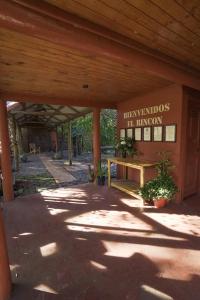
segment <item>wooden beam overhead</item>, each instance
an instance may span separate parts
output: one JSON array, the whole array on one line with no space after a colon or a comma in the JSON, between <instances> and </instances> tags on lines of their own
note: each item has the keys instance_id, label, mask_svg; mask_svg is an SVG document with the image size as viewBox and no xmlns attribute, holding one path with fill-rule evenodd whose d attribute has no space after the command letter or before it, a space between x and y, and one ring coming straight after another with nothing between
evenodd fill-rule
<instances>
[{"instance_id":1,"label":"wooden beam overhead","mask_svg":"<svg viewBox=\"0 0 200 300\"><path fill-rule=\"evenodd\" d=\"M58 125L63 124L77 118L85 115L91 112L91 109L87 108L82 109L82 111L79 111L74 108L74 112L73 113L69 112L69 113L62 111L67 106L60 105L52 106L54 105L44 104L32 104L24 106L22 102L20 102L13 107L8 110L8 115L10 118L15 117L15 118L19 125L32 122L38 122L42 124L45 124L53 126L52 124L56 124Z\"/></svg>"},{"instance_id":2,"label":"wooden beam overhead","mask_svg":"<svg viewBox=\"0 0 200 300\"><path fill-rule=\"evenodd\" d=\"M68 117L69 116L73 116L78 114L80 113L63 113L58 110L59 111L38 111L40 112L34 111L21 111L14 110L10 112L12 115L19 114L29 115L38 116L64 116Z\"/></svg>"},{"instance_id":3,"label":"wooden beam overhead","mask_svg":"<svg viewBox=\"0 0 200 300\"><path fill-rule=\"evenodd\" d=\"M92 108L93 107L105 108L116 109L118 105L114 102L95 101L95 99L87 99L87 98L83 100L74 99L62 98L42 96L35 95L29 94L2 92L1 95L1 99L8 101L13 98L16 101L29 103L29 102L37 104L48 104L57 105L68 106L70 105L82 107L88 107Z\"/></svg>"},{"instance_id":4,"label":"wooden beam overhead","mask_svg":"<svg viewBox=\"0 0 200 300\"><path fill-rule=\"evenodd\" d=\"M84 28L84 26L76 26L71 22L68 14L63 13L61 14L58 9L56 13L52 14L52 7L45 4L45 10L38 6L39 1L35 2L31 1L31 5L34 5L31 10L25 7L25 2L21 1L9 2L5 0L1 0L0 13L0 25L5 28L44 40L86 53L93 56L98 56L102 57L125 64L134 66L137 69L159 77L167 79L179 84L188 86L200 90L200 77L198 73L191 69L185 70L183 66L174 63L170 63L161 58L157 58L150 54L144 53L133 47L132 43L125 45L124 41L120 41L120 35L118 40L112 38L104 35L95 27L94 33L88 29L88 21ZM38 14L39 9L42 14Z\"/></svg>"},{"instance_id":5,"label":"wooden beam overhead","mask_svg":"<svg viewBox=\"0 0 200 300\"><path fill-rule=\"evenodd\" d=\"M79 111L72 106L69 106L70 109L76 113Z\"/></svg>"}]
</instances>

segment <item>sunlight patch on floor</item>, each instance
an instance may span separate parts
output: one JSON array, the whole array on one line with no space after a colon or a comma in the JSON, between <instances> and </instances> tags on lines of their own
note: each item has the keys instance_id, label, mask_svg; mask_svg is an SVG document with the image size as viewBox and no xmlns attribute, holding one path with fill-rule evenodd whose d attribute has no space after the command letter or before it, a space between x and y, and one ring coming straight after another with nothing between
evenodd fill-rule
<instances>
[{"instance_id":1,"label":"sunlight patch on floor","mask_svg":"<svg viewBox=\"0 0 200 300\"><path fill-rule=\"evenodd\" d=\"M172 300L174 299L170 296L162 292L157 289L154 288L147 285L142 285L141 287L141 291L142 295L143 295L141 299L143 298L144 299L155 299L160 300L158 299L163 300Z\"/></svg>"},{"instance_id":2,"label":"sunlight patch on floor","mask_svg":"<svg viewBox=\"0 0 200 300\"><path fill-rule=\"evenodd\" d=\"M142 229L147 230L151 230L152 226L147 224L140 219L130 213L125 211L109 210L94 210L96 211L92 211L81 214L75 217L68 218L64 221L67 223L73 223L74 225L78 224L90 226L88 225L111 227L118 229L122 228L122 230L131 229L138 230Z\"/></svg>"},{"instance_id":3,"label":"sunlight patch on floor","mask_svg":"<svg viewBox=\"0 0 200 300\"><path fill-rule=\"evenodd\" d=\"M45 284L40 284L34 287L35 291L36 290L42 291L48 293L54 294L58 294L58 292L57 292L53 289Z\"/></svg>"},{"instance_id":4,"label":"sunlight patch on floor","mask_svg":"<svg viewBox=\"0 0 200 300\"><path fill-rule=\"evenodd\" d=\"M105 256L109 256L123 258L133 258L135 254L139 253L156 265L159 270L158 276L162 278L167 278L175 280L180 280L180 274L182 274L181 280L187 281L191 279L191 274L195 274L200 275L199 271L200 269L199 250L190 250L190 254L186 260L185 253L185 249L179 249L174 252L174 248L169 248L158 246L137 244L133 243L127 243L111 241L103 240L101 242L106 250L104 254ZM187 272L185 271L187 268Z\"/></svg>"},{"instance_id":5,"label":"sunlight patch on floor","mask_svg":"<svg viewBox=\"0 0 200 300\"><path fill-rule=\"evenodd\" d=\"M23 232L25 233L21 233L18 235L23 236L29 236L34 234L29 232Z\"/></svg>"},{"instance_id":6,"label":"sunlight patch on floor","mask_svg":"<svg viewBox=\"0 0 200 300\"><path fill-rule=\"evenodd\" d=\"M10 264L10 268L11 272L15 270L21 266L17 264L11 265L13 264Z\"/></svg>"},{"instance_id":7,"label":"sunlight patch on floor","mask_svg":"<svg viewBox=\"0 0 200 300\"><path fill-rule=\"evenodd\" d=\"M122 230L118 228L110 227L104 228L99 225L99 227L95 225L95 226L90 224L92 223L84 224L72 223L68 224L67 226L68 230L69 230L81 232L91 232L95 233L113 235L127 237L131 237L139 239L140 238L145 238L146 240L146 244L148 244L148 240L152 241L152 239L164 240L175 241L186 241L186 239L185 238L177 237L170 236L158 233L148 230L144 231L140 230L128 229L128 232L126 229Z\"/></svg>"},{"instance_id":8,"label":"sunlight patch on floor","mask_svg":"<svg viewBox=\"0 0 200 300\"><path fill-rule=\"evenodd\" d=\"M135 252L135 251L134 247L131 247L131 244L127 243L121 243L109 241L102 241L103 246L104 246L107 251L103 255L117 257L128 258L132 256Z\"/></svg>"},{"instance_id":9,"label":"sunlight patch on floor","mask_svg":"<svg viewBox=\"0 0 200 300\"><path fill-rule=\"evenodd\" d=\"M124 205L125 204L130 207L139 208L143 207L143 201L139 199L136 199L132 198L134 199L126 198L120 198L120 203L121 201Z\"/></svg>"},{"instance_id":10,"label":"sunlight patch on floor","mask_svg":"<svg viewBox=\"0 0 200 300\"><path fill-rule=\"evenodd\" d=\"M58 209L52 208L48 208L49 213L52 215L58 215L59 214L68 212L70 210L64 209Z\"/></svg>"},{"instance_id":11,"label":"sunlight patch on floor","mask_svg":"<svg viewBox=\"0 0 200 300\"><path fill-rule=\"evenodd\" d=\"M107 267L104 265L95 261L91 260L90 263L95 269L102 270L104 271L107 270Z\"/></svg>"},{"instance_id":12,"label":"sunlight patch on floor","mask_svg":"<svg viewBox=\"0 0 200 300\"><path fill-rule=\"evenodd\" d=\"M62 188L49 190L45 190L40 193L42 196L47 197L51 197L66 198L71 197L76 198L80 198L85 197L87 196L85 192L82 189L78 188L74 188L73 186L73 189Z\"/></svg>"},{"instance_id":13,"label":"sunlight patch on floor","mask_svg":"<svg viewBox=\"0 0 200 300\"><path fill-rule=\"evenodd\" d=\"M180 279L180 274L182 274L181 276L181 280L184 281L188 282L191 281L194 274L189 273L191 272L186 273L185 270L185 266L180 267L173 269L175 268L166 269L161 266L160 274L159 278L160 277L167 280L175 280L179 281ZM199 276L198 274L197 276Z\"/></svg>"},{"instance_id":14,"label":"sunlight patch on floor","mask_svg":"<svg viewBox=\"0 0 200 300\"><path fill-rule=\"evenodd\" d=\"M40 251L43 258L44 257L50 256L58 252L57 244L54 242L52 243L50 243L46 245L40 247Z\"/></svg>"},{"instance_id":15,"label":"sunlight patch on floor","mask_svg":"<svg viewBox=\"0 0 200 300\"><path fill-rule=\"evenodd\" d=\"M147 213L144 213L146 216L161 224L167 228L171 230L185 234L193 235L196 236L200 236L200 217L198 216L189 215L164 213L160 212L158 213L151 212Z\"/></svg>"}]
</instances>

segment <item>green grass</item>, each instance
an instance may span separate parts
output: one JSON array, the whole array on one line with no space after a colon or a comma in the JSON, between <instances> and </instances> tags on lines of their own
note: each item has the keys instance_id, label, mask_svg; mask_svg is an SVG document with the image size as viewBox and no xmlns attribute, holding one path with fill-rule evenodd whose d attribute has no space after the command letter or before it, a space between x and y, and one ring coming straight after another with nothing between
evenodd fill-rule
<instances>
[{"instance_id":1,"label":"green grass","mask_svg":"<svg viewBox=\"0 0 200 300\"><path fill-rule=\"evenodd\" d=\"M23 186L23 192L19 195L25 195L34 193L42 191L44 189L51 188L56 183L53 177L48 173L41 173L43 174L24 176L18 175L16 178L16 182L21 182Z\"/></svg>"}]
</instances>

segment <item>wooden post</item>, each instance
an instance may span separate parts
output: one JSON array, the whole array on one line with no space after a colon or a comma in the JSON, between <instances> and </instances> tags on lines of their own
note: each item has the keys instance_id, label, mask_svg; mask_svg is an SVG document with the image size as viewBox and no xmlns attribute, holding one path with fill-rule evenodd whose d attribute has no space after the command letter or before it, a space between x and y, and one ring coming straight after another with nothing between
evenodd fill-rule
<instances>
[{"instance_id":1,"label":"wooden post","mask_svg":"<svg viewBox=\"0 0 200 300\"><path fill-rule=\"evenodd\" d=\"M60 149L61 157L63 158L64 143L64 129L62 124L61 126L61 140Z\"/></svg>"},{"instance_id":2,"label":"wooden post","mask_svg":"<svg viewBox=\"0 0 200 300\"><path fill-rule=\"evenodd\" d=\"M69 165L72 165L72 129L71 122L69 122L68 127L68 155Z\"/></svg>"},{"instance_id":3,"label":"wooden post","mask_svg":"<svg viewBox=\"0 0 200 300\"><path fill-rule=\"evenodd\" d=\"M111 163L109 159L108 161L108 187L112 186L111 185Z\"/></svg>"},{"instance_id":4,"label":"wooden post","mask_svg":"<svg viewBox=\"0 0 200 300\"><path fill-rule=\"evenodd\" d=\"M16 127L16 121L14 115L12 115L11 123L11 127L12 141L14 154L15 166L16 171L20 170L19 169L19 151L17 138Z\"/></svg>"},{"instance_id":5,"label":"wooden post","mask_svg":"<svg viewBox=\"0 0 200 300\"><path fill-rule=\"evenodd\" d=\"M6 102L2 100L0 100L0 147L1 159L2 177L4 201L10 201L14 199L13 186L12 170L10 153L9 140L8 122L7 113L7 109Z\"/></svg>"},{"instance_id":6,"label":"wooden post","mask_svg":"<svg viewBox=\"0 0 200 300\"><path fill-rule=\"evenodd\" d=\"M58 137L57 130L56 128L55 135L55 151L57 154L58 150Z\"/></svg>"},{"instance_id":7,"label":"wooden post","mask_svg":"<svg viewBox=\"0 0 200 300\"><path fill-rule=\"evenodd\" d=\"M23 150L22 134L21 128L16 121L17 136L18 144L18 150L20 155L22 155L24 151Z\"/></svg>"},{"instance_id":8,"label":"wooden post","mask_svg":"<svg viewBox=\"0 0 200 300\"><path fill-rule=\"evenodd\" d=\"M101 160L100 140L100 109L98 108L94 108L93 111L93 155L94 171L95 177L97 176L98 166L98 165Z\"/></svg>"},{"instance_id":9,"label":"wooden post","mask_svg":"<svg viewBox=\"0 0 200 300\"><path fill-rule=\"evenodd\" d=\"M9 266L8 252L7 249L5 234L3 220L1 209L0 210L0 300L7 300L10 298L11 288L11 278Z\"/></svg>"},{"instance_id":10,"label":"wooden post","mask_svg":"<svg viewBox=\"0 0 200 300\"><path fill-rule=\"evenodd\" d=\"M144 185L144 167L141 167L140 170L140 187L143 187Z\"/></svg>"},{"instance_id":11,"label":"wooden post","mask_svg":"<svg viewBox=\"0 0 200 300\"><path fill-rule=\"evenodd\" d=\"M58 152L60 148L59 137L58 130L58 126L56 126L56 130L57 142L57 149L56 154Z\"/></svg>"},{"instance_id":12,"label":"wooden post","mask_svg":"<svg viewBox=\"0 0 200 300\"><path fill-rule=\"evenodd\" d=\"M56 154L58 150L58 142L57 133L56 129L55 129L51 131L51 147L53 151L55 151Z\"/></svg>"}]
</instances>

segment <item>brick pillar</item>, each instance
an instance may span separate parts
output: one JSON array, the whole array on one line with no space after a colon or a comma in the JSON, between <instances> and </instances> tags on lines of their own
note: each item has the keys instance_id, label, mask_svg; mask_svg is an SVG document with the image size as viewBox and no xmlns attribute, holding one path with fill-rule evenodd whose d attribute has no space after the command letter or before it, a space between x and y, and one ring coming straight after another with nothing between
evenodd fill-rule
<instances>
[{"instance_id":1,"label":"brick pillar","mask_svg":"<svg viewBox=\"0 0 200 300\"><path fill-rule=\"evenodd\" d=\"M7 250L5 234L4 229L2 214L1 209L0 210L0 300L7 300L10 298L11 288L11 278L9 266L8 254Z\"/></svg>"},{"instance_id":2,"label":"brick pillar","mask_svg":"<svg viewBox=\"0 0 200 300\"><path fill-rule=\"evenodd\" d=\"M95 176L97 175L98 163L101 159L100 140L100 109L98 108L94 108L93 111L93 154L94 168L94 172Z\"/></svg>"},{"instance_id":3,"label":"brick pillar","mask_svg":"<svg viewBox=\"0 0 200 300\"><path fill-rule=\"evenodd\" d=\"M6 102L2 100L0 100L0 147L1 159L2 177L4 201L10 201L14 199L13 187L12 170L11 160L10 153L9 137L8 126L8 122L7 111Z\"/></svg>"}]
</instances>

